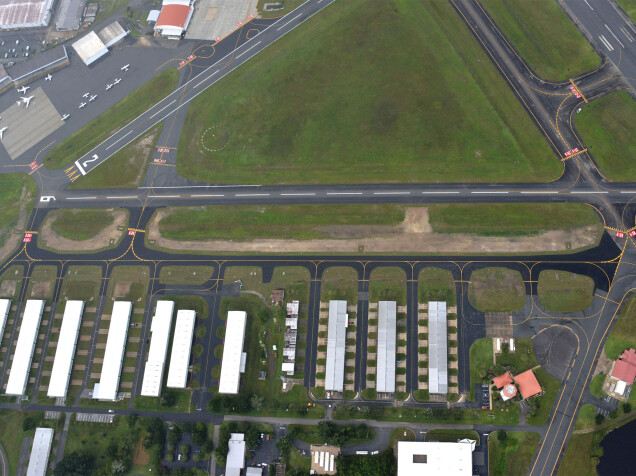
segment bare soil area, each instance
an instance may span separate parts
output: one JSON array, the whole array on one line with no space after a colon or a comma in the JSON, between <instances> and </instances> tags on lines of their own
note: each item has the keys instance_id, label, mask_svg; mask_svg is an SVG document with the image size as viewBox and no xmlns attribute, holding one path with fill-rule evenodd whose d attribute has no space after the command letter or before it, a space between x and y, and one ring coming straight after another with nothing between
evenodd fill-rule
<instances>
[{"instance_id":1,"label":"bare soil area","mask_svg":"<svg viewBox=\"0 0 636 476\"><path fill-rule=\"evenodd\" d=\"M112 213L114 218L113 223L97 235L90 239L86 240L70 240L59 235L52 230L51 226L55 218L55 213L49 213L44 222L39 238L47 248L57 251L92 251L108 247L111 243L117 243L126 231L127 223L127 214L125 210L113 210ZM117 228L121 226L125 228L121 230Z\"/></svg>"},{"instance_id":2,"label":"bare soil area","mask_svg":"<svg viewBox=\"0 0 636 476\"><path fill-rule=\"evenodd\" d=\"M333 238L329 239L295 240L291 239L257 239L250 241L213 240L205 241L170 240L162 237L159 232L159 222L170 212L158 211L148 227L148 239L153 240L155 245L165 249L203 251L247 252L278 253L282 251L293 253L310 253L314 252L335 253L382 253L386 252L409 253L483 253L552 252L569 251L595 244L598 238L598 226L592 225L566 230L555 230L528 237L489 237L467 234L434 233L429 222L428 209L424 207L407 208L404 221L398 225L391 226L339 225L320 227L320 231L327 233Z\"/></svg>"}]
</instances>

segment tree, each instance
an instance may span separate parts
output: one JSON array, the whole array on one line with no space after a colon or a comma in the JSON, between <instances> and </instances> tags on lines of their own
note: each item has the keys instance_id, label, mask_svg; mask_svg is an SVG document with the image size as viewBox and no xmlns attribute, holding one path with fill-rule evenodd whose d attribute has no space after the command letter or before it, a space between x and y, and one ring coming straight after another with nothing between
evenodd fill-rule
<instances>
[{"instance_id":1,"label":"tree","mask_svg":"<svg viewBox=\"0 0 636 476\"><path fill-rule=\"evenodd\" d=\"M505 430L501 430L497 432L497 437L498 441L503 442L507 440L508 436L506 431Z\"/></svg>"},{"instance_id":2,"label":"tree","mask_svg":"<svg viewBox=\"0 0 636 476\"><path fill-rule=\"evenodd\" d=\"M260 395L255 394L251 397L250 401L251 407L255 410L259 410L263 407L264 401L264 397Z\"/></svg>"},{"instance_id":3,"label":"tree","mask_svg":"<svg viewBox=\"0 0 636 476\"><path fill-rule=\"evenodd\" d=\"M622 404L622 408L624 413L630 413L632 409L631 404L627 402L626 402Z\"/></svg>"},{"instance_id":4,"label":"tree","mask_svg":"<svg viewBox=\"0 0 636 476\"><path fill-rule=\"evenodd\" d=\"M92 455L86 454L80 454L75 451L65 456L56 466L54 472L54 476L83 476L87 474L91 474L94 464L94 459Z\"/></svg>"},{"instance_id":5,"label":"tree","mask_svg":"<svg viewBox=\"0 0 636 476\"><path fill-rule=\"evenodd\" d=\"M194 429L192 433L192 441L195 446L202 446L207 439L207 429L206 425L201 422L197 422Z\"/></svg>"},{"instance_id":6,"label":"tree","mask_svg":"<svg viewBox=\"0 0 636 476\"><path fill-rule=\"evenodd\" d=\"M292 444L291 437L288 435L284 435L276 442L276 446L279 451L283 457L287 457L291 449ZM345 474L347 473L343 473L341 474Z\"/></svg>"},{"instance_id":7,"label":"tree","mask_svg":"<svg viewBox=\"0 0 636 476\"><path fill-rule=\"evenodd\" d=\"M170 390L166 390L160 398L160 404L163 406L168 407L172 407L175 405L176 401L176 397L175 392L174 392Z\"/></svg>"},{"instance_id":8,"label":"tree","mask_svg":"<svg viewBox=\"0 0 636 476\"><path fill-rule=\"evenodd\" d=\"M111 473L114 474L121 474L125 473L127 469L126 464L124 461L115 459L111 464Z\"/></svg>"},{"instance_id":9,"label":"tree","mask_svg":"<svg viewBox=\"0 0 636 476\"><path fill-rule=\"evenodd\" d=\"M598 425L602 424L604 422L605 418L602 414L598 413L597 413L595 417L595 423Z\"/></svg>"}]
</instances>

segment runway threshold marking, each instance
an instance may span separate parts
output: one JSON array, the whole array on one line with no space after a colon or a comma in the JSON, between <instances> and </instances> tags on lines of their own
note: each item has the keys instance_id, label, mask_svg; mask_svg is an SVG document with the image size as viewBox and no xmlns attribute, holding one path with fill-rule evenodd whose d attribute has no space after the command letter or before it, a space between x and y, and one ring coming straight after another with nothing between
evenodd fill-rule
<instances>
[{"instance_id":1,"label":"runway threshold marking","mask_svg":"<svg viewBox=\"0 0 636 476\"><path fill-rule=\"evenodd\" d=\"M581 96L584 99L585 103L588 103L588 101L583 94L579 88L570 77L570 80L569 80L572 85Z\"/></svg>"}]
</instances>

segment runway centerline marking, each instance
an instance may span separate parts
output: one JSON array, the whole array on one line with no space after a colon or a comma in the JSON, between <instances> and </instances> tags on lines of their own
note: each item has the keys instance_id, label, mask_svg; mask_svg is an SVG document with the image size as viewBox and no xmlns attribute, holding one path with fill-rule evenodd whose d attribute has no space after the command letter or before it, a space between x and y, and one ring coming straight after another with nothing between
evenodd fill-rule
<instances>
[{"instance_id":1,"label":"runway centerline marking","mask_svg":"<svg viewBox=\"0 0 636 476\"><path fill-rule=\"evenodd\" d=\"M285 27L290 23L299 18L302 14L303 13L301 13L280 27L279 27L277 31L279 31Z\"/></svg>"},{"instance_id":2,"label":"runway centerline marking","mask_svg":"<svg viewBox=\"0 0 636 476\"><path fill-rule=\"evenodd\" d=\"M507 194L510 192L506 191L472 191L471 194Z\"/></svg>"},{"instance_id":3,"label":"runway centerline marking","mask_svg":"<svg viewBox=\"0 0 636 476\"><path fill-rule=\"evenodd\" d=\"M91 197L66 197L67 200L92 200L97 199L96 195Z\"/></svg>"},{"instance_id":4,"label":"runway centerline marking","mask_svg":"<svg viewBox=\"0 0 636 476\"><path fill-rule=\"evenodd\" d=\"M390 191L386 192L373 192L373 195L409 195L412 193L409 191Z\"/></svg>"},{"instance_id":5,"label":"runway centerline marking","mask_svg":"<svg viewBox=\"0 0 636 476\"><path fill-rule=\"evenodd\" d=\"M106 147L106 150L110 149L112 147L117 143L123 139L131 133L133 132L132 130L111 144L110 146Z\"/></svg>"},{"instance_id":6,"label":"runway centerline marking","mask_svg":"<svg viewBox=\"0 0 636 476\"><path fill-rule=\"evenodd\" d=\"M364 193L360 192L327 192L327 195L361 195Z\"/></svg>"},{"instance_id":7,"label":"runway centerline marking","mask_svg":"<svg viewBox=\"0 0 636 476\"><path fill-rule=\"evenodd\" d=\"M176 99L174 100L164 107L151 116L150 117L149 119L151 119L153 118L164 110L175 102L176 102Z\"/></svg>"},{"instance_id":8,"label":"runway centerline marking","mask_svg":"<svg viewBox=\"0 0 636 476\"><path fill-rule=\"evenodd\" d=\"M622 47L624 48L624 44L623 44L609 27L606 23L605 25L606 29L607 29L621 46Z\"/></svg>"},{"instance_id":9,"label":"runway centerline marking","mask_svg":"<svg viewBox=\"0 0 636 476\"><path fill-rule=\"evenodd\" d=\"M281 193L281 196L314 196L317 194L315 193Z\"/></svg>"},{"instance_id":10,"label":"runway centerline marking","mask_svg":"<svg viewBox=\"0 0 636 476\"><path fill-rule=\"evenodd\" d=\"M191 198L199 198L216 197L223 197L226 195L222 194L198 194L194 195L191 195Z\"/></svg>"},{"instance_id":11,"label":"runway centerline marking","mask_svg":"<svg viewBox=\"0 0 636 476\"><path fill-rule=\"evenodd\" d=\"M245 197L262 196L268 196L271 194L267 193L256 193L252 194L235 194L236 197Z\"/></svg>"},{"instance_id":12,"label":"runway centerline marking","mask_svg":"<svg viewBox=\"0 0 636 476\"><path fill-rule=\"evenodd\" d=\"M134 199L139 198L136 196L107 196L106 199Z\"/></svg>"},{"instance_id":13,"label":"runway centerline marking","mask_svg":"<svg viewBox=\"0 0 636 476\"><path fill-rule=\"evenodd\" d=\"M181 195L151 195L147 198L181 198Z\"/></svg>"},{"instance_id":14,"label":"runway centerline marking","mask_svg":"<svg viewBox=\"0 0 636 476\"><path fill-rule=\"evenodd\" d=\"M522 191L519 193L524 194L557 194L561 192L557 191Z\"/></svg>"},{"instance_id":15,"label":"runway centerline marking","mask_svg":"<svg viewBox=\"0 0 636 476\"><path fill-rule=\"evenodd\" d=\"M239 58L249 51L257 46L262 42L260 41L258 42L246 50L242 53L236 56L236 60L237 59Z\"/></svg>"},{"instance_id":16,"label":"runway centerline marking","mask_svg":"<svg viewBox=\"0 0 636 476\"><path fill-rule=\"evenodd\" d=\"M606 194L609 192L607 191L570 191L570 194Z\"/></svg>"},{"instance_id":17,"label":"runway centerline marking","mask_svg":"<svg viewBox=\"0 0 636 476\"><path fill-rule=\"evenodd\" d=\"M461 192L457 191L422 191L421 194L458 194Z\"/></svg>"}]
</instances>

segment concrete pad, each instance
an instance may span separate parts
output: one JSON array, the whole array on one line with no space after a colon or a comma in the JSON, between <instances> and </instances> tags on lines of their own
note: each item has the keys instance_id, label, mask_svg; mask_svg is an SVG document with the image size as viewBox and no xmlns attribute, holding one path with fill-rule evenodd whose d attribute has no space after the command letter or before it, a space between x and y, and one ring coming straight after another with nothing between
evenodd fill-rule
<instances>
[{"instance_id":1,"label":"concrete pad","mask_svg":"<svg viewBox=\"0 0 636 476\"><path fill-rule=\"evenodd\" d=\"M3 136L2 143L12 160L16 158L56 130L64 125L60 115L42 88L39 87L25 97L34 96L30 103L28 108L23 104L18 105L14 102L12 106L0 113L0 127L8 127ZM16 101L20 99L20 95L16 95Z\"/></svg>"},{"instance_id":2,"label":"concrete pad","mask_svg":"<svg viewBox=\"0 0 636 476\"><path fill-rule=\"evenodd\" d=\"M547 329L535 336L532 341L533 349L538 362L551 376L560 381L565 379L569 366L577 351L578 345L578 340L573 331L566 327L562 326L554 326Z\"/></svg>"},{"instance_id":3,"label":"concrete pad","mask_svg":"<svg viewBox=\"0 0 636 476\"><path fill-rule=\"evenodd\" d=\"M198 0L195 4L195 9L185 37L188 39L207 40L213 40L218 37L223 38L240 26L239 22L244 23L248 21L250 15L256 16L257 0Z\"/></svg>"}]
</instances>

